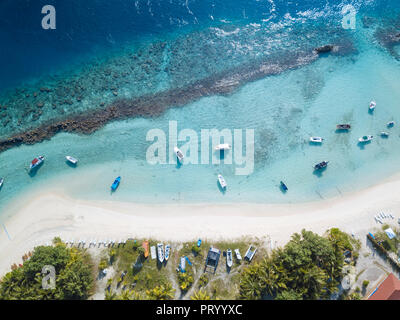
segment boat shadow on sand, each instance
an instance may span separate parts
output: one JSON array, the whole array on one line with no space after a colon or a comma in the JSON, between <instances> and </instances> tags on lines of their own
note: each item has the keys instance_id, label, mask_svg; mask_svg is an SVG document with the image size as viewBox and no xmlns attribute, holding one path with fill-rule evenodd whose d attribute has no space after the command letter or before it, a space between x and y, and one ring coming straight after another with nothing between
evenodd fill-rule
<instances>
[{"instance_id":1,"label":"boat shadow on sand","mask_svg":"<svg viewBox=\"0 0 400 320\"><path fill-rule=\"evenodd\" d=\"M366 141L368 142L358 142L357 145L358 146L360 150L364 150L365 149L367 145L371 144L371 141Z\"/></svg>"},{"instance_id":2,"label":"boat shadow on sand","mask_svg":"<svg viewBox=\"0 0 400 320\"><path fill-rule=\"evenodd\" d=\"M226 192L226 188L222 188L219 182L217 180L216 184L217 182L217 186L220 192L221 192L224 196Z\"/></svg>"}]
</instances>

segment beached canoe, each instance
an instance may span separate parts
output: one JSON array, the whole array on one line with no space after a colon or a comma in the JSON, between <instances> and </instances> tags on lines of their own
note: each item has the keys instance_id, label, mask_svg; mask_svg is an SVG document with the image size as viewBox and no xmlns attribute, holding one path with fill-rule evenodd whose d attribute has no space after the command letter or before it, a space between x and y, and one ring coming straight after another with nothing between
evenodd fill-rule
<instances>
[{"instance_id":1,"label":"beached canoe","mask_svg":"<svg viewBox=\"0 0 400 320\"><path fill-rule=\"evenodd\" d=\"M117 191L116 190L118 187L120 183L121 179L121 177L117 177L111 186L111 190L113 191Z\"/></svg>"},{"instance_id":2,"label":"beached canoe","mask_svg":"<svg viewBox=\"0 0 400 320\"><path fill-rule=\"evenodd\" d=\"M171 247L170 244L167 244L165 247L165 261L169 261L168 260L170 256Z\"/></svg>"},{"instance_id":3,"label":"beached canoe","mask_svg":"<svg viewBox=\"0 0 400 320\"><path fill-rule=\"evenodd\" d=\"M79 161L75 158L71 156L66 156L66 160L70 163L74 165L76 165L78 162Z\"/></svg>"},{"instance_id":4,"label":"beached canoe","mask_svg":"<svg viewBox=\"0 0 400 320\"><path fill-rule=\"evenodd\" d=\"M44 156L38 156L38 157L33 159L31 162L30 166L30 170L33 170L39 167L43 163L45 159Z\"/></svg>"},{"instance_id":5,"label":"beached canoe","mask_svg":"<svg viewBox=\"0 0 400 320\"><path fill-rule=\"evenodd\" d=\"M222 189L225 189L227 186L227 184L224 178L220 173L218 176L218 180L220 185Z\"/></svg>"},{"instance_id":6,"label":"beached canoe","mask_svg":"<svg viewBox=\"0 0 400 320\"><path fill-rule=\"evenodd\" d=\"M175 146L174 148L174 152L177 157L181 163L183 162L184 158L184 156L182 152L179 148Z\"/></svg>"},{"instance_id":7,"label":"beached canoe","mask_svg":"<svg viewBox=\"0 0 400 320\"><path fill-rule=\"evenodd\" d=\"M314 170L318 170L326 168L328 165L329 161L323 161L319 163L314 166Z\"/></svg>"}]
</instances>

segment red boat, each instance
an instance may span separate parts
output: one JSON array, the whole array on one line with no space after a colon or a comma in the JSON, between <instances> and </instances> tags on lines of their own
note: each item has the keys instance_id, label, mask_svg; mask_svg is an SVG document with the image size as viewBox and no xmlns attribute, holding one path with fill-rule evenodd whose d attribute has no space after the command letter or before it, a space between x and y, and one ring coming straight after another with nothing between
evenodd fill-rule
<instances>
[{"instance_id":1,"label":"red boat","mask_svg":"<svg viewBox=\"0 0 400 320\"><path fill-rule=\"evenodd\" d=\"M40 156L32 160L32 161L30 165L30 170L32 170L38 167L43 163L45 159L44 156Z\"/></svg>"}]
</instances>

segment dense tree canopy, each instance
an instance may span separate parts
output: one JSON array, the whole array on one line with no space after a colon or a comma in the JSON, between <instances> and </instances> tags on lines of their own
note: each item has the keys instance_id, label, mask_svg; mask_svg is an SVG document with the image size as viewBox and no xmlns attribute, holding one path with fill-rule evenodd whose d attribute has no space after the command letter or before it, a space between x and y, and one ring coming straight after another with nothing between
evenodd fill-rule
<instances>
[{"instance_id":1,"label":"dense tree canopy","mask_svg":"<svg viewBox=\"0 0 400 320\"><path fill-rule=\"evenodd\" d=\"M347 234L342 232L337 229L330 229L326 237L322 237L310 231L302 230L301 234L294 234L291 240L282 248L277 249L268 257L261 262L253 265L244 270L241 276L240 291L240 297L243 299L254 299L271 298L288 300L291 299L321 299L328 298L332 293L336 291L342 273L342 269L344 262L343 251L348 250L353 251L353 246Z\"/></svg>"},{"instance_id":2,"label":"dense tree canopy","mask_svg":"<svg viewBox=\"0 0 400 320\"><path fill-rule=\"evenodd\" d=\"M76 248L67 248L64 244L55 239L55 246L40 246L35 248L31 257L21 266L6 274L2 279L0 283L0 299L11 300L73 299L87 299L93 284L92 267L89 256L83 251ZM56 274L55 289L42 289L42 280L45 275L42 274L42 268L47 265L54 266Z\"/></svg>"}]
</instances>

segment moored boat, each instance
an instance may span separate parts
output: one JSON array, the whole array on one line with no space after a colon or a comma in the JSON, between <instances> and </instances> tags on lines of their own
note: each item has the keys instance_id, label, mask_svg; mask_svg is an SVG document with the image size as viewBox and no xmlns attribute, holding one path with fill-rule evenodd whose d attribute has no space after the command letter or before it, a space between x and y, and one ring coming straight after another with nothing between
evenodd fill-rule
<instances>
[{"instance_id":1,"label":"moored boat","mask_svg":"<svg viewBox=\"0 0 400 320\"><path fill-rule=\"evenodd\" d=\"M329 162L330 161L323 161L319 163L314 166L314 170L319 170L327 167Z\"/></svg>"},{"instance_id":2,"label":"moored boat","mask_svg":"<svg viewBox=\"0 0 400 320\"><path fill-rule=\"evenodd\" d=\"M66 156L66 160L70 163L74 165L76 165L78 162L79 161L75 158L71 156Z\"/></svg>"},{"instance_id":3,"label":"moored boat","mask_svg":"<svg viewBox=\"0 0 400 320\"><path fill-rule=\"evenodd\" d=\"M4 182L4 178L0 178L0 188L2 188Z\"/></svg>"},{"instance_id":4,"label":"moored boat","mask_svg":"<svg viewBox=\"0 0 400 320\"><path fill-rule=\"evenodd\" d=\"M111 186L111 190L113 191L117 191L116 190L118 187L120 183L121 179L120 175L119 177L117 177Z\"/></svg>"},{"instance_id":5,"label":"moored boat","mask_svg":"<svg viewBox=\"0 0 400 320\"><path fill-rule=\"evenodd\" d=\"M164 245L162 243L158 243L157 245L157 249L158 259L160 262L161 263L165 262L164 261Z\"/></svg>"},{"instance_id":6,"label":"moored boat","mask_svg":"<svg viewBox=\"0 0 400 320\"><path fill-rule=\"evenodd\" d=\"M228 249L226 253L226 262L228 267L231 268L233 264L232 251L231 249Z\"/></svg>"},{"instance_id":7,"label":"moored boat","mask_svg":"<svg viewBox=\"0 0 400 320\"><path fill-rule=\"evenodd\" d=\"M324 139L321 137L310 137L310 142L315 143L322 143Z\"/></svg>"},{"instance_id":8,"label":"moored boat","mask_svg":"<svg viewBox=\"0 0 400 320\"><path fill-rule=\"evenodd\" d=\"M221 187L221 188L225 189L227 186L227 184L224 178L220 173L218 176L218 180Z\"/></svg>"},{"instance_id":9,"label":"moored boat","mask_svg":"<svg viewBox=\"0 0 400 320\"><path fill-rule=\"evenodd\" d=\"M371 135L367 135L365 136L364 136L358 139L359 142L363 143L371 141L373 138L373 136Z\"/></svg>"},{"instance_id":10,"label":"moored boat","mask_svg":"<svg viewBox=\"0 0 400 320\"><path fill-rule=\"evenodd\" d=\"M393 121L391 121L387 123L387 127L390 128L394 126L395 124L395 122Z\"/></svg>"},{"instance_id":11,"label":"moored boat","mask_svg":"<svg viewBox=\"0 0 400 320\"><path fill-rule=\"evenodd\" d=\"M175 146L174 148L174 152L181 163L182 161L183 163L184 157L184 156L182 152L179 148Z\"/></svg>"},{"instance_id":12,"label":"moored boat","mask_svg":"<svg viewBox=\"0 0 400 320\"><path fill-rule=\"evenodd\" d=\"M236 255L237 260L241 261L242 259L242 257L240 253L239 249L236 249L234 250Z\"/></svg>"},{"instance_id":13,"label":"moored boat","mask_svg":"<svg viewBox=\"0 0 400 320\"><path fill-rule=\"evenodd\" d=\"M142 246L144 249L144 256L146 259L149 255L149 241L143 241Z\"/></svg>"},{"instance_id":14,"label":"moored boat","mask_svg":"<svg viewBox=\"0 0 400 320\"><path fill-rule=\"evenodd\" d=\"M339 124L336 126L337 130L349 130L351 129L351 125L349 124Z\"/></svg>"},{"instance_id":15,"label":"moored boat","mask_svg":"<svg viewBox=\"0 0 400 320\"><path fill-rule=\"evenodd\" d=\"M283 181L280 181L280 185L283 191L288 191L288 187L286 185Z\"/></svg>"},{"instance_id":16,"label":"moored boat","mask_svg":"<svg viewBox=\"0 0 400 320\"><path fill-rule=\"evenodd\" d=\"M38 156L37 158L33 159L30 165L30 170L32 170L39 167L44 161L45 160L44 156Z\"/></svg>"},{"instance_id":17,"label":"moored boat","mask_svg":"<svg viewBox=\"0 0 400 320\"><path fill-rule=\"evenodd\" d=\"M389 133L387 132L381 132L380 134L381 136L386 138L389 137Z\"/></svg>"},{"instance_id":18,"label":"moored boat","mask_svg":"<svg viewBox=\"0 0 400 320\"><path fill-rule=\"evenodd\" d=\"M165 261L168 261L170 254L171 248L170 244L167 244L165 247Z\"/></svg>"},{"instance_id":19,"label":"moored boat","mask_svg":"<svg viewBox=\"0 0 400 320\"><path fill-rule=\"evenodd\" d=\"M376 107L376 102L375 101L371 101L369 105L369 109L370 111L374 111L374 110Z\"/></svg>"},{"instance_id":20,"label":"moored boat","mask_svg":"<svg viewBox=\"0 0 400 320\"><path fill-rule=\"evenodd\" d=\"M231 149L231 145L229 144L220 144L216 146L215 149L215 150L220 151L230 150Z\"/></svg>"}]
</instances>

